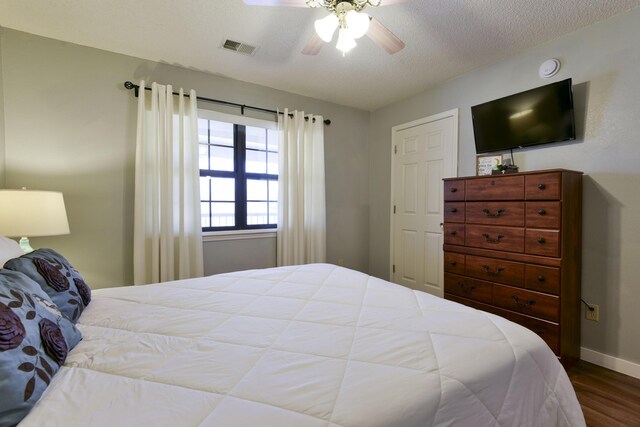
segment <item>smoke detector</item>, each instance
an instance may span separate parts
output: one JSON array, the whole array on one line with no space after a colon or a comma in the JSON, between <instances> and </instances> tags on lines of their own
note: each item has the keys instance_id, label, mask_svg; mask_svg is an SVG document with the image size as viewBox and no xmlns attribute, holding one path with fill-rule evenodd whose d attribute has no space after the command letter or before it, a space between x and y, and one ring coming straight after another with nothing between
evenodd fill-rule
<instances>
[{"instance_id":1,"label":"smoke detector","mask_svg":"<svg viewBox=\"0 0 640 427\"><path fill-rule=\"evenodd\" d=\"M554 58L553 59L549 59L543 62L539 68L539 76L542 78L550 78L556 75L560 71L561 65L560 61Z\"/></svg>"}]
</instances>

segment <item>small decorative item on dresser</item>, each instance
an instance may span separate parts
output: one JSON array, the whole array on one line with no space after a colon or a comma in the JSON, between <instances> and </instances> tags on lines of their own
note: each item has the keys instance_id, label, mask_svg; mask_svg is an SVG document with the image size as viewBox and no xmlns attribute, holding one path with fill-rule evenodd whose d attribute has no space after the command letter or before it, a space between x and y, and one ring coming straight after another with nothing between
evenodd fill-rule
<instances>
[{"instance_id":1,"label":"small decorative item on dresser","mask_svg":"<svg viewBox=\"0 0 640 427\"><path fill-rule=\"evenodd\" d=\"M476 162L476 174L479 176L487 175L491 175L494 168L498 166L502 163L502 155L478 155Z\"/></svg>"},{"instance_id":2,"label":"small decorative item on dresser","mask_svg":"<svg viewBox=\"0 0 640 427\"><path fill-rule=\"evenodd\" d=\"M502 164L503 165L498 165L492 169L491 174L492 175L500 175L512 173L519 173L519 168L517 167L519 166Z\"/></svg>"}]
</instances>

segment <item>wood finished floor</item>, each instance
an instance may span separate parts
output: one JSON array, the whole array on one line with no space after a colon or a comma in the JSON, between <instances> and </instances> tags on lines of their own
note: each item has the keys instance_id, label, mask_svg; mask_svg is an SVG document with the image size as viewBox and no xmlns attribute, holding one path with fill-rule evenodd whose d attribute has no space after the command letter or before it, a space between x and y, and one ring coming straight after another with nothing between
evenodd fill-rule
<instances>
[{"instance_id":1,"label":"wood finished floor","mask_svg":"<svg viewBox=\"0 0 640 427\"><path fill-rule=\"evenodd\" d=\"M640 379L633 378L581 360L569 372L569 376L573 385L582 408L588 427L640 427Z\"/></svg>"}]
</instances>

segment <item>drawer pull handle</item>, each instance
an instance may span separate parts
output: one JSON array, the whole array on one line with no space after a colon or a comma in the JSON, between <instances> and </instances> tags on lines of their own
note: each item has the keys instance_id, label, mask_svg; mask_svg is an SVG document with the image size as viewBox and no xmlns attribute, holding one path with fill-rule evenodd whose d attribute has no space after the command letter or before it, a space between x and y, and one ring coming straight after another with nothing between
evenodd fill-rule
<instances>
[{"instance_id":1,"label":"drawer pull handle","mask_svg":"<svg viewBox=\"0 0 640 427\"><path fill-rule=\"evenodd\" d=\"M450 264L452 266L456 266L457 264L457 262L455 261L451 261Z\"/></svg>"},{"instance_id":2,"label":"drawer pull handle","mask_svg":"<svg viewBox=\"0 0 640 427\"><path fill-rule=\"evenodd\" d=\"M538 184L537 188L541 190L544 190L546 187L546 185L541 183L542 184Z\"/></svg>"},{"instance_id":3,"label":"drawer pull handle","mask_svg":"<svg viewBox=\"0 0 640 427\"><path fill-rule=\"evenodd\" d=\"M497 239L491 238L487 233L483 233L482 236L484 237L486 242L491 243L497 244L500 243L501 239L505 237L503 235L499 235L498 234Z\"/></svg>"},{"instance_id":4,"label":"drawer pull handle","mask_svg":"<svg viewBox=\"0 0 640 427\"><path fill-rule=\"evenodd\" d=\"M521 302L518 296L516 295L512 295L512 297L515 302L517 306L524 308L531 308L532 305L535 304L535 300L528 300L525 302Z\"/></svg>"},{"instance_id":5,"label":"drawer pull handle","mask_svg":"<svg viewBox=\"0 0 640 427\"><path fill-rule=\"evenodd\" d=\"M490 267L487 265L483 265L481 266L485 273L490 274L488 275L496 276L500 274L501 272L505 270L505 268L501 267L497 267L495 272L490 270Z\"/></svg>"},{"instance_id":6,"label":"drawer pull handle","mask_svg":"<svg viewBox=\"0 0 640 427\"><path fill-rule=\"evenodd\" d=\"M458 209L456 208L452 208L451 211L453 213L457 213Z\"/></svg>"},{"instance_id":7,"label":"drawer pull handle","mask_svg":"<svg viewBox=\"0 0 640 427\"><path fill-rule=\"evenodd\" d=\"M546 215L546 213L545 209L540 209L538 212L538 214L542 216Z\"/></svg>"},{"instance_id":8,"label":"drawer pull handle","mask_svg":"<svg viewBox=\"0 0 640 427\"><path fill-rule=\"evenodd\" d=\"M458 233L456 232L458 231L454 230L449 233L453 236L454 236Z\"/></svg>"},{"instance_id":9,"label":"drawer pull handle","mask_svg":"<svg viewBox=\"0 0 640 427\"><path fill-rule=\"evenodd\" d=\"M452 187L450 191L453 193L456 193L457 192L457 188L456 187Z\"/></svg>"},{"instance_id":10,"label":"drawer pull handle","mask_svg":"<svg viewBox=\"0 0 640 427\"><path fill-rule=\"evenodd\" d=\"M460 282L458 284L460 288L464 293L469 294L477 287L474 285L470 285L466 287L465 287L464 283Z\"/></svg>"},{"instance_id":11,"label":"drawer pull handle","mask_svg":"<svg viewBox=\"0 0 640 427\"><path fill-rule=\"evenodd\" d=\"M488 217L499 217L506 211L503 209L499 209L495 212L497 213L492 213L488 210L490 209L483 209L483 213Z\"/></svg>"},{"instance_id":12,"label":"drawer pull handle","mask_svg":"<svg viewBox=\"0 0 640 427\"><path fill-rule=\"evenodd\" d=\"M537 239L537 242L540 244L545 244L546 242L546 240L542 237L541 237Z\"/></svg>"},{"instance_id":13,"label":"drawer pull handle","mask_svg":"<svg viewBox=\"0 0 640 427\"><path fill-rule=\"evenodd\" d=\"M539 275L537 279L539 280L537 281L543 282L547 281L546 280L545 276L543 275Z\"/></svg>"}]
</instances>

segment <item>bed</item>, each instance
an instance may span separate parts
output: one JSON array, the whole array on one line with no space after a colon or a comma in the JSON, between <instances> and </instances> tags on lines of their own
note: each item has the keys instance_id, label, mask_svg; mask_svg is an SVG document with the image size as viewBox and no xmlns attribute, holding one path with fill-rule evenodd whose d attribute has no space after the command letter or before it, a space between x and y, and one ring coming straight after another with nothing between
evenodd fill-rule
<instances>
[{"instance_id":1,"label":"bed","mask_svg":"<svg viewBox=\"0 0 640 427\"><path fill-rule=\"evenodd\" d=\"M83 336L21 426L276 426L280 427L429 426L585 426L583 415L568 377L551 350L533 333L502 318L328 263L247 271L152 285L94 290L92 300L76 323Z\"/></svg>"}]
</instances>

